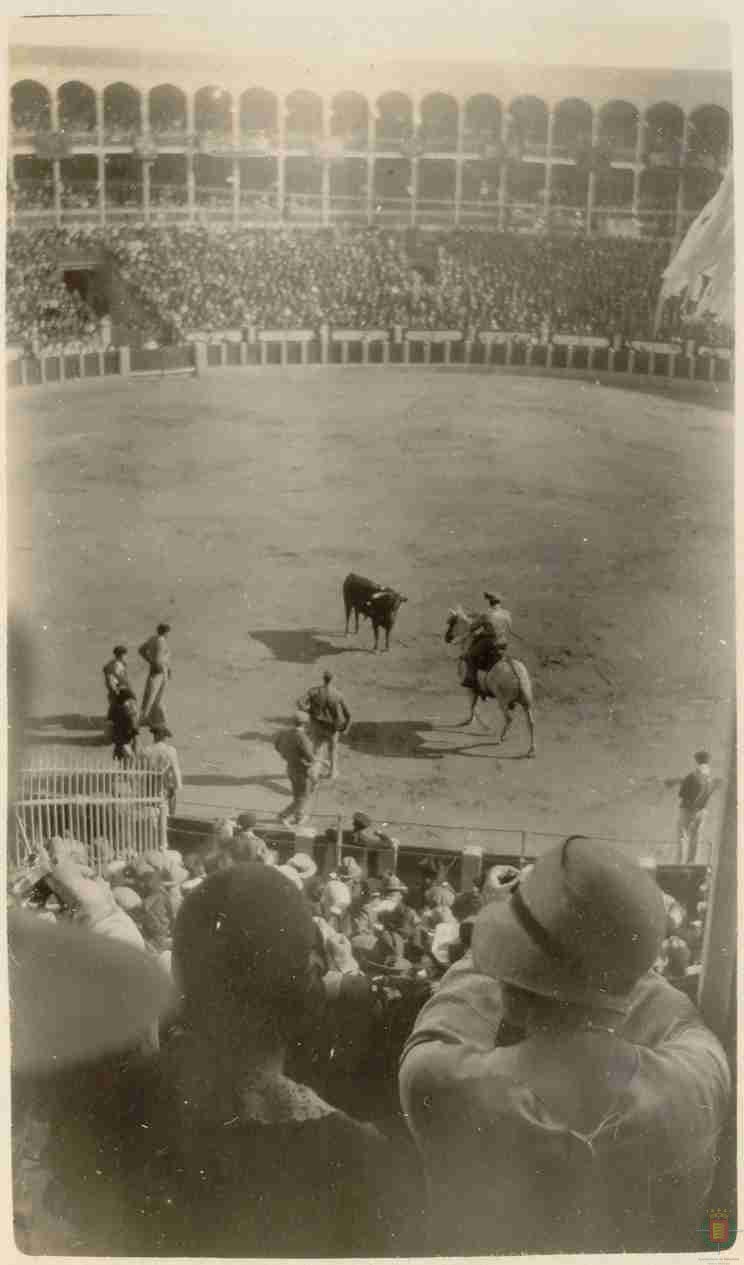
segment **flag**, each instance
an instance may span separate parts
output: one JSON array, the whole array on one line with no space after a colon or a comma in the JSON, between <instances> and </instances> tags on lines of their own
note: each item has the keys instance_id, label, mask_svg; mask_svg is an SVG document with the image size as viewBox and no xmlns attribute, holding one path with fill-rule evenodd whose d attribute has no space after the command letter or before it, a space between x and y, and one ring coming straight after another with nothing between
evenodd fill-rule
<instances>
[{"instance_id":1,"label":"flag","mask_svg":"<svg viewBox=\"0 0 744 1265\"><path fill-rule=\"evenodd\" d=\"M716 193L693 222L663 276L657 309L657 325L664 305L669 297L685 295L687 300L687 318L694 321L710 313L726 324L734 325L734 190L733 165L729 167Z\"/></svg>"}]
</instances>

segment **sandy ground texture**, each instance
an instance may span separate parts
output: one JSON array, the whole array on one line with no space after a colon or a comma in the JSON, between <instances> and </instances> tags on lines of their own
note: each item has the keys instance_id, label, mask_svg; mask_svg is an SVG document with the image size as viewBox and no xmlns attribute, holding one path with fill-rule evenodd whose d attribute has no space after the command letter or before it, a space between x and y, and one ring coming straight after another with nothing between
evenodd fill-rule
<instances>
[{"instance_id":1,"label":"sandy ground texture","mask_svg":"<svg viewBox=\"0 0 744 1265\"><path fill-rule=\"evenodd\" d=\"M521 830L529 832L528 851L540 852L563 832L620 837L634 853L674 860L676 792L671 782L689 770L696 747L710 746L716 773L725 773L733 728L734 662L733 418L724 408L580 381L401 369L299 369L225 370L200 378L115 381L13 395L9 417L11 581L16 603L29 612L37 659L31 742L84 749L97 744L104 701L101 668L116 641L128 643L135 688L141 692L145 673L135 649L162 619L172 623L173 678L164 702L186 778L180 809L210 816L249 806L273 815L287 803L288 787L271 739L301 693L332 669L355 721L341 752L341 779L321 787L314 807L320 815L364 809L406 840L458 847L470 842L514 848ZM450 605L480 606L484 585L497 587L514 617L514 649L533 677L537 706L537 759L528 761L525 720L519 715L503 748L493 743L501 722L494 702L483 713L493 733L457 730L467 704L442 633ZM340 584L351 569L406 593L389 653L373 655L370 625L345 639ZM714 833L724 797L718 795L710 816Z\"/></svg>"}]
</instances>

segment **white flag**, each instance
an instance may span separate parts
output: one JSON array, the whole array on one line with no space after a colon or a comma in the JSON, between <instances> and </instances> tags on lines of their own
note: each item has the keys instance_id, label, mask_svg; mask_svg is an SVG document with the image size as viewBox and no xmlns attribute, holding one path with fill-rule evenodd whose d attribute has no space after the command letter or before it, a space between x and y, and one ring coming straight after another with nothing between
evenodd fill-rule
<instances>
[{"instance_id":1,"label":"white flag","mask_svg":"<svg viewBox=\"0 0 744 1265\"><path fill-rule=\"evenodd\" d=\"M693 222L664 274L657 311L660 315L664 302L670 297L686 294L691 307L689 317L693 320L707 313L712 313L725 323L734 325L734 189L733 166L729 166L717 192Z\"/></svg>"}]
</instances>

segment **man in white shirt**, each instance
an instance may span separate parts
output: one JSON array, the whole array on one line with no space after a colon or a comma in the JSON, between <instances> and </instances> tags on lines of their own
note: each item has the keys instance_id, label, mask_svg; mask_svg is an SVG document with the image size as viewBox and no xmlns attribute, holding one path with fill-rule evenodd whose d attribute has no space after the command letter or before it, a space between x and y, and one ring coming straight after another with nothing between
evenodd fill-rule
<instances>
[{"instance_id":1,"label":"man in white shirt","mask_svg":"<svg viewBox=\"0 0 744 1265\"><path fill-rule=\"evenodd\" d=\"M162 706L162 702L166 686L171 677L170 652L167 641L167 637L171 629L167 623L159 623L155 634L139 647L139 654L148 665L149 671L142 703L140 718L140 725L146 725L149 719L155 724L165 725L165 717Z\"/></svg>"},{"instance_id":2,"label":"man in white shirt","mask_svg":"<svg viewBox=\"0 0 744 1265\"><path fill-rule=\"evenodd\" d=\"M173 736L170 730L162 726L155 726L152 731L154 741L143 753L145 759L154 770L164 772L164 783L169 809L169 815L174 815L176 810L176 794L183 788L183 781L176 749L169 741Z\"/></svg>"}]
</instances>

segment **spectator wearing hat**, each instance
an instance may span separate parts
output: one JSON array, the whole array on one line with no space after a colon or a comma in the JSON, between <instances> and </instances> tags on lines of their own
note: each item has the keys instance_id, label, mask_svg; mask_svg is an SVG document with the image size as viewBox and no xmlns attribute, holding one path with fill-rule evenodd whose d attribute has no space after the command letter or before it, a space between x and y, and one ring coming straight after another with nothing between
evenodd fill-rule
<instances>
[{"instance_id":1,"label":"spectator wearing hat","mask_svg":"<svg viewBox=\"0 0 744 1265\"><path fill-rule=\"evenodd\" d=\"M678 864L685 865L695 863L698 847L707 816L707 807L717 784L711 775L711 758L707 750L700 750L694 753L695 768L682 779L679 788L679 811L677 835L678 839Z\"/></svg>"},{"instance_id":2,"label":"spectator wearing hat","mask_svg":"<svg viewBox=\"0 0 744 1265\"><path fill-rule=\"evenodd\" d=\"M626 856L605 844L575 836L540 857L508 901L488 904L475 919L471 954L450 968L433 998L422 1008L403 1054L400 1079L402 1104L427 1169L434 1240L440 1254L552 1253L681 1251L694 1249L715 1166L717 1140L727 1109L731 1078L722 1049L687 998L652 969L665 931L665 906L655 883Z\"/></svg>"},{"instance_id":3,"label":"spectator wearing hat","mask_svg":"<svg viewBox=\"0 0 744 1265\"><path fill-rule=\"evenodd\" d=\"M156 633L141 645L138 652L149 667L142 703L139 724L144 725L150 722L159 725L165 725L165 716L162 705L166 687L172 676L170 650L167 639L172 627L166 623L157 624Z\"/></svg>"},{"instance_id":4,"label":"spectator wearing hat","mask_svg":"<svg viewBox=\"0 0 744 1265\"><path fill-rule=\"evenodd\" d=\"M300 852L292 855L285 864L293 870L299 875L304 889L314 879L317 874L317 866L314 860L306 853Z\"/></svg>"},{"instance_id":5,"label":"spectator wearing hat","mask_svg":"<svg viewBox=\"0 0 744 1265\"><path fill-rule=\"evenodd\" d=\"M274 747L285 761L293 795L291 803L279 816L279 820L285 824L304 825L307 820L309 799L316 784L314 748L306 731L306 714L298 710L295 714L293 727L280 731L274 742Z\"/></svg>"},{"instance_id":6,"label":"spectator wearing hat","mask_svg":"<svg viewBox=\"0 0 744 1265\"><path fill-rule=\"evenodd\" d=\"M338 772L338 749L340 736L348 731L351 723L351 714L341 693L333 683L333 673L326 669L323 673L323 683L310 689L298 702L298 708L309 713L309 735L314 747L316 759L325 756L329 778L336 779Z\"/></svg>"},{"instance_id":7,"label":"spectator wearing hat","mask_svg":"<svg viewBox=\"0 0 744 1265\"><path fill-rule=\"evenodd\" d=\"M111 722L111 710L118 697L122 688L131 689L126 661L128 651L126 646L120 644L113 647L113 657L103 666L103 674L107 697L107 719Z\"/></svg>"},{"instance_id":8,"label":"spectator wearing hat","mask_svg":"<svg viewBox=\"0 0 744 1265\"><path fill-rule=\"evenodd\" d=\"M129 1058L101 1074L97 1065L76 1079L73 1093L66 1094L51 1159L57 1204L86 1255L139 1257L300 1258L411 1255L419 1229L412 1211L421 1196L415 1165L402 1166L396 1150L370 1125L361 1124L285 1073L286 1056L315 1024L325 1004L320 973L313 965L317 933L303 898L269 866L246 866L210 876L184 903L174 933L174 971L182 997L178 1028L160 1057L145 1065ZM126 980L116 978L115 986L127 994Z\"/></svg>"},{"instance_id":9,"label":"spectator wearing hat","mask_svg":"<svg viewBox=\"0 0 744 1265\"><path fill-rule=\"evenodd\" d=\"M143 753L148 764L153 770L162 772L164 789L168 805L169 816L175 815L177 793L184 786L176 747L169 741L174 736L166 726L156 725L151 728L153 742Z\"/></svg>"},{"instance_id":10,"label":"spectator wearing hat","mask_svg":"<svg viewBox=\"0 0 744 1265\"><path fill-rule=\"evenodd\" d=\"M284 1074L285 1053L324 1009L322 979L312 968L317 933L304 899L269 866L245 867L210 877L185 905L175 928L174 969L183 990L185 1035L174 1061L175 1103L186 1101L182 1147L173 1168L185 1165L184 1194L176 1218L186 1216L192 1255L293 1257L375 1255L394 1249L400 1201L391 1184L395 1162L390 1149L375 1131L354 1121ZM190 1138L196 1124L200 1147L192 1151ZM292 1216L287 1216L287 1191L291 1192Z\"/></svg>"},{"instance_id":11,"label":"spectator wearing hat","mask_svg":"<svg viewBox=\"0 0 744 1265\"><path fill-rule=\"evenodd\" d=\"M480 894L484 905L494 901L503 901L508 899L513 890L519 885L520 877L519 869L511 865L497 865L490 866L484 877L480 886Z\"/></svg>"}]
</instances>

